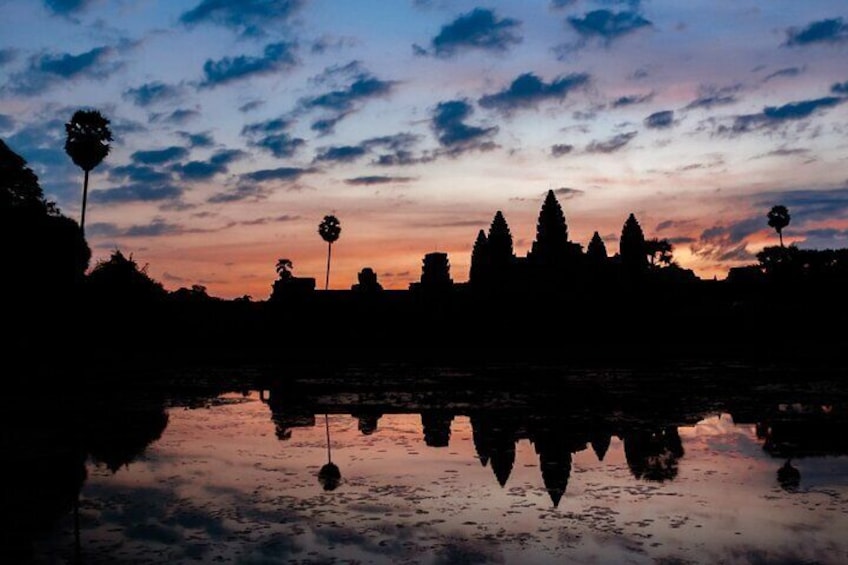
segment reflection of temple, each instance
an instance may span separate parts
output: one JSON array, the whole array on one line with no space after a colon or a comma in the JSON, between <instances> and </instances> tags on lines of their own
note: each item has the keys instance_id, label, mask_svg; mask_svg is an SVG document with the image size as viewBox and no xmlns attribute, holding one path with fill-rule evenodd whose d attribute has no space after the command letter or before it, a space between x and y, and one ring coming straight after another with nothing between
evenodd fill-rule
<instances>
[{"instance_id":1,"label":"reflection of temple","mask_svg":"<svg viewBox=\"0 0 848 565\"><path fill-rule=\"evenodd\" d=\"M714 415L718 406L739 411L740 419L753 418L767 451L776 457L789 458L848 452L845 413L832 407L776 410L769 399L757 403L755 389L748 395L739 387L728 393L727 399L691 393L691 383L669 382L653 391L623 392L616 394L573 383L570 391L517 384L482 387L456 385L424 387L405 377L386 388L385 382L344 383L290 386L271 391L266 398L276 425L287 432L280 437L289 437L292 426L315 425L315 413L350 414L357 418L360 432L366 435L376 433L378 419L385 414L420 414L424 444L436 448L447 447L451 440L451 425L457 415L469 417L474 448L481 465L490 467L497 483L503 487L508 483L516 461L516 446L520 440L530 441L538 457L541 481L556 508L568 489L574 454L591 448L599 462L605 459L613 437L620 438L629 471L636 480L659 482L675 480L684 449L677 427L693 425L707 416ZM781 484L797 484L797 470L788 463L780 470ZM677 393L678 401L669 400Z\"/></svg>"},{"instance_id":2,"label":"reflection of temple","mask_svg":"<svg viewBox=\"0 0 848 565\"><path fill-rule=\"evenodd\" d=\"M431 447L448 447L451 433L450 426L454 416L448 412L428 410L421 412L421 418L425 444Z\"/></svg>"}]
</instances>

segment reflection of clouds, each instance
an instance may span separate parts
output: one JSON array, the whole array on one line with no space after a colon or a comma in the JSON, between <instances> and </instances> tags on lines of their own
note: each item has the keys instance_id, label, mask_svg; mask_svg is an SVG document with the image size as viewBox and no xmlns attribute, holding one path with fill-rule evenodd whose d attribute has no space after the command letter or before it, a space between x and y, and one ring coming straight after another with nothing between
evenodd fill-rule
<instances>
[{"instance_id":1,"label":"reflection of clouds","mask_svg":"<svg viewBox=\"0 0 848 565\"><path fill-rule=\"evenodd\" d=\"M746 546L728 548L724 554L715 557L722 562L731 565L765 564L774 565L796 565L800 563L841 564L845 562L845 554L831 544L821 542L815 539L810 539L807 544L799 545L794 544L790 547L787 543L773 548L763 548Z\"/></svg>"},{"instance_id":2,"label":"reflection of clouds","mask_svg":"<svg viewBox=\"0 0 848 565\"><path fill-rule=\"evenodd\" d=\"M195 507L192 501L178 498L170 488L128 487L111 481L89 486L86 490L86 498L97 500L95 508L101 511L96 514L91 505L83 505L84 528L82 533L83 547L96 547L120 540L121 547L139 556L157 552L166 545L170 559L197 559L207 554L209 541L220 540L233 533L224 526L222 517L206 508Z\"/></svg>"},{"instance_id":3,"label":"reflection of clouds","mask_svg":"<svg viewBox=\"0 0 848 565\"><path fill-rule=\"evenodd\" d=\"M438 551L435 556L434 565L441 565L472 564L483 563L502 563L505 561L499 549L498 545L494 544L490 541L471 541L462 539L458 539L449 542L440 549Z\"/></svg>"},{"instance_id":4,"label":"reflection of clouds","mask_svg":"<svg viewBox=\"0 0 848 565\"><path fill-rule=\"evenodd\" d=\"M846 490L831 483L789 496L775 485L776 462L763 452L750 426L737 425L727 416L707 418L693 426L678 428L686 450L677 479L662 484L633 481L626 464L621 440L614 436L602 463L586 448L575 455L568 494L554 512L543 488L535 446L525 439L517 443L515 465L507 490L499 488L490 471L476 460L469 418L461 415L453 420L448 450L424 447L419 415L385 415L375 435L362 436L353 417L338 415L330 417L334 455L347 479L343 489L327 494L315 483L314 474L326 460L323 428L299 428L293 442L276 441L265 404L247 402L198 411L174 410L168 433L156 447L154 461L141 461L116 475L94 473L84 491L84 545L128 552L139 559L207 560L219 554L226 562L277 563L299 560L322 562L345 559L374 563L415 562L441 563L542 562L669 562L682 561L747 563L746 556L782 563L795 557L829 564L845 549L838 533L847 529ZM845 484L847 458L831 458L826 465ZM794 464L824 467L811 459Z\"/></svg>"},{"instance_id":5,"label":"reflection of clouds","mask_svg":"<svg viewBox=\"0 0 848 565\"><path fill-rule=\"evenodd\" d=\"M696 445L703 449L715 452L741 454L750 457L759 459L763 457L761 443L757 439L753 426L746 424L735 424L731 416L725 413L717 416L713 416L703 419L693 426L680 427L678 431L686 446Z\"/></svg>"}]
</instances>

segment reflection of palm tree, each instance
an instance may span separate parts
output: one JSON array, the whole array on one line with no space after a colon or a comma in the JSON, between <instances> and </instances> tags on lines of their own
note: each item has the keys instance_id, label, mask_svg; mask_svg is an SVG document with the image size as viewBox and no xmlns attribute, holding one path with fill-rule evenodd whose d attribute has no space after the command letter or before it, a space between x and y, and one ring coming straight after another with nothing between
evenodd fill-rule
<instances>
[{"instance_id":1,"label":"reflection of palm tree","mask_svg":"<svg viewBox=\"0 0 848 565\"><path fill-rule=\"evenodd\" d=\"M341 475L338 466L332 463L331 456L330 434L329 430L328 415L325 413L325 424L327 444L328 463L321 467L319 471L318 478L319 482L325 491L332 491L336 489L340 483Z\"/></svg>"},{"instance_id":2,"label":"reflection of palm tree","mask_svg":"<svg viewBox=\"0 0 848 565\"><path fill-rule=\"evenodd\" d=\"M74 163L84 171L83 197L80 224L81 231L84 232L88 185L90 171L100 164L110 151L109 142L113 140L109 125L109 120L96 110L78 110L73 114L71 121L65 124L67 136L65 146L66 153L70 156Z\"/></svg>"},{"instance_id":3,"label":"reflection of palm tree","mask_svg":"<svg viewBox=\"0 0 848 565\"><path fill-rule=\"evenodd\" d=\"M782 230L789 225L791 218L787 208L782 205L776 205L767 213L768 225L776 230L779 236L780 242L780 246L784 247L782 236Z\"/></svg>"},{"instance_id":4,"label":"reflection of palm tree","mask_svg":"<svg viewBox=\"0 0 848 565\"><path fill-rule=\"evenodd\" d=\"M794 491L799 487L801 475L799 470L791 465L791 457L784 464L777 472L777 478L780 485L784 490L790 491Z\"/></svg>"},{"instance_id":5,"label":"reflection of palm tree","mask_svg":"<svg viewBox=\"0 0 848 565\"><path fill-rule=\"evenodd\" d=\"M318 232L324 241L328 242L328 254L326 274L325 285L325 290L328 290L331 255L332 244L339 238L341 230L340 223L337 217L333 215L327 215L319 225Z\"/></svg>"}]
</instances>

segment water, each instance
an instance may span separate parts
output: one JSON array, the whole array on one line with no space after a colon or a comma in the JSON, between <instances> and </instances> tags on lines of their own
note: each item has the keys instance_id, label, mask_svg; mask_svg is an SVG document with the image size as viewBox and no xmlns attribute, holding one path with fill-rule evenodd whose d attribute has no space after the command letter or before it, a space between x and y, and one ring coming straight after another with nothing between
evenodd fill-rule
<instances>
[{"instance_id":1,"label":"water","mask_svg":"<svg viewBox=\"0 0 848 565\"><path fill-rule=\"evenodd\" d=\"M87 475L79 491L79 558L86 563L331 563L848 563L848 469L843 406L817 403L751 403L749 398L722 401L718 410L697 408L706 402L657 407L648 399L575 399L566 410L550 399L551 390L539 394L459 388L446 392L427 387L388 392L379 388L320 386L186 397L162 396L150 404L111 400L97 410L83 460ZM66 506L53 523L32 535L33 560L46 563L74 561L74 513ZM331 458L342 476L335 488L327 491L318 476L328 461L327 432ZM58 473L74 475L53 464L52 484ZM32 473L31 456L18 473ZM738 416L722 411L739 402ZM790 470L777 474L791 456ZM49 439L39 445L48 453Z\"/></svg>"}]
</instances>

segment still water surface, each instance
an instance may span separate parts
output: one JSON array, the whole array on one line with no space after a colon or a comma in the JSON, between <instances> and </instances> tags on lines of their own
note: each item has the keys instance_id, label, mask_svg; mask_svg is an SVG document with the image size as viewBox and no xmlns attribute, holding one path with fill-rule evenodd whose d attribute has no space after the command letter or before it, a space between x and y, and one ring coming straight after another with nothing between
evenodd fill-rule
<instances>
[{"instance_id":1,"label":"still water surface","mask_svg":"<svg viewBox=\"0 0 848 565\"><path fill-rule=\"evenodd\" d=\"M820 424L833 408L826 406L779 406L776 413L810 415L787 423L745 422L727 413L704 413L684 423L644 422L624 414L591 424L509 410L390 410L364 407L347 397L308 406L269 402L267 393L224 394L187 407L173 402L161 409L168 422L161 435L131 460L92 455L86 461L87 477L79 494L80 554L85 563L154 563L211 562L236 563L720 563L848 563L848 459L837 445L845 445L844 437L809 438L830 432ZM44 562L73 561L74 517L69 512L51 532L36 539L36 560ZM331 458L342 476L334 490L326 490L317 476L328 461L327 432ZM777 479L787 455L795 455L790 464Z\"/></svg>"}]
</instances>

